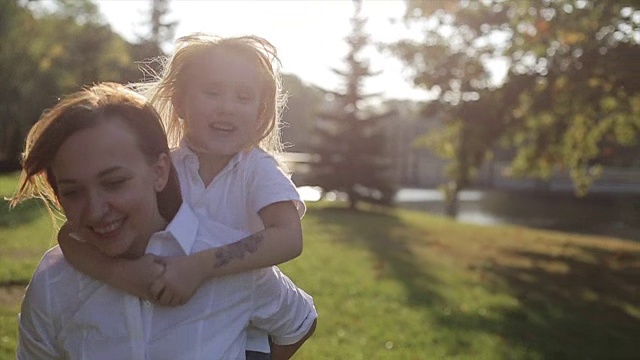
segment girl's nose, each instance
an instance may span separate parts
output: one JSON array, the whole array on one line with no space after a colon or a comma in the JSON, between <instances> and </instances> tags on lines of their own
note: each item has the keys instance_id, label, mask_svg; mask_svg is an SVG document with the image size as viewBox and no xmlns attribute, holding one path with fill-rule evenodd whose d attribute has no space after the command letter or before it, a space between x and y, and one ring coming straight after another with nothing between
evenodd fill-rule
<instances>
[{"instance_id":1,"label":"girl's nose","mask_svg":"<svg viewBox=\"0 0 640 360\"><path fill-rule=\"evenodd\" d=\"M231 97L228 95L224 95L226 96L221 97L220 101L216 104L216 111L220 114L226 114L232 112L233 106Z\"/></svg>"}]
</instances>

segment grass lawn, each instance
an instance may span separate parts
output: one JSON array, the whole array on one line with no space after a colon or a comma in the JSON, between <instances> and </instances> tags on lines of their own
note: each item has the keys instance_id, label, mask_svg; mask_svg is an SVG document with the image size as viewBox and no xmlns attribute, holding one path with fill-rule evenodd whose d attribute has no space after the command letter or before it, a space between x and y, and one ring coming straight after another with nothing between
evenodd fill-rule
<instances>
[{"instance_id":1,"label":"grass lawn","mask_svg":"<svg viewBox=\"0 0 640 360\"><path fill-rule=\"evenodd\" d=\"M297 355L297 359L626 359L637 358L640 327L640 243L604 237L591 237L505 226L489 227L461 224L443 218L405 210L369 210L351 212L334 203L312 204L304 219L305 247L303 256L281 267L295 282L314 296L320 316L317 331ZM34 203L13 212L0 211L0 359L13 359L16 339L16 317L23 288L42 253L52 242L50 223L44 210ZM15 177L0 176L0 194L7 196L12 191Z\"/></svg>"}]
</instances>

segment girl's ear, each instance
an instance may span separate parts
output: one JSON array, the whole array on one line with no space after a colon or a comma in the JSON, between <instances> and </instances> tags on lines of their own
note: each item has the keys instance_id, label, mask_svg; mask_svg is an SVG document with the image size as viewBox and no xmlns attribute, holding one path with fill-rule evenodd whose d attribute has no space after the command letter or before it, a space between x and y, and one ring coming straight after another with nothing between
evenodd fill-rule
<instances>
[{"instance_id":1,"label":"girl's ear","mask_svg":"<svg viewBox=\"0 0 640 360\"><path fill-rule=\"evenodd\" d=\"M153 165L153 170L155 175L154 184L154 191L158 192L162 191L166 187L169 177L171 166L171 160L168 154L162 153L159 157L157 161Z\"/></svg>"}]
</instances>

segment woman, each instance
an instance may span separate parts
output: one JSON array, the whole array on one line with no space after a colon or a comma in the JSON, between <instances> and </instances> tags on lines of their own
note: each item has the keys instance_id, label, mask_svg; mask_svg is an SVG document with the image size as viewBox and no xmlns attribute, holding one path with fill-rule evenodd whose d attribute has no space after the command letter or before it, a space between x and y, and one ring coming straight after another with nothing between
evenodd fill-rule
<instances>
[{"instance_id":1,"label":"woman","mask_svg":"<svg viewBox=\"0 0 640 360\"><path fill-rule=\"evenodd\" d=\"M219 245L214 237L232 241L248 235L231 228L201 224L186 204L181 204L179 185L170 159L166 138L156 113L141 97L119 85L103 84L71 95L45 114L29 133L24 159L22 183L13 203L29 197L42 197L53 210L62 210L72 228L83 229L83 239L103 253L116 258L135 258L154 255L169 256L189 254ZM249 323L270 333L275 343L294 352L313 332L317 315L311 297L296 287L275 267L216 279L206 283L186 306L175 308L156 307L80 273L65 261L59 248L55 247L43 257L27 289L20 316L18 358L126 359L235 359L244 357L247 327Z\"/></svg>"}]
</instances>

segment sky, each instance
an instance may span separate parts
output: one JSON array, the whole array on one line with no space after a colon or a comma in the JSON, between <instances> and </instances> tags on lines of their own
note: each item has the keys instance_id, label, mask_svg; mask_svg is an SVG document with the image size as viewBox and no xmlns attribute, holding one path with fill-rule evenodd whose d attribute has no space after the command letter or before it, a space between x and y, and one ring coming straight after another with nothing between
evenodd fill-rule
<instances>
[{"instance_id":1,"label":"sky","mask_svg":"<svg viewBox=\"0 0 640 360\"><path fill-rule=\"evenodd\" d=\"M178 21L176 37L199 31L224 36L253 34L266 38L278 48L283 72L298 75L305 83L316 85L329 90L340 90L341 80L331 69L344 69L344 58L349 48L343 38L351 32L350 18L354 12L353 0L237 0L233 1L215 0L173 0L170 4L171 12L166 19ZM365 83L365 93L379 93L386 98L421 100L428 100L428 92L412 87L407 71L398 60L371 49L366 53L373 71L381 71L380 75L368 79ZM361 14L368 18L365 30L377 41L388 42L410 36L410 32L400 20L405 10L404 0L364 0ZM128 40L133 41L147 30L142 25L146 20L150 1L98 0L98 5L113 29Z\"/></svg>"}]
</instances>

